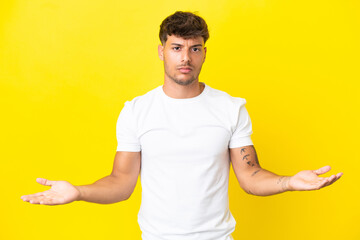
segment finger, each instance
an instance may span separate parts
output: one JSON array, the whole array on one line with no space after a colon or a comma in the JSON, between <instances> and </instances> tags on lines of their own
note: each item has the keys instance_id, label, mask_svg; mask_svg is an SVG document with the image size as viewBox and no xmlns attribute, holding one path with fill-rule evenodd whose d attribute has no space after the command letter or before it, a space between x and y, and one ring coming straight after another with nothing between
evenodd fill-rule
<instances>
[{"instance_id":1,"label":"finger","mask_svg":"<svg viewBox=\"0 0 360 240\"><path fill-rule=\"evenodd\" d=\"M63 203L62 199L60 199L56 197L45 197L41 199L40 198L38 204L45 205L56 205L63 204Z\"/></svg>"},{"instance_id":2,"label":"finger","mask_svg":"<svg viewBox=\"0 0 360 240\"><path fill-rule=\"evenodd\" d=\"M342 173L337 173L339 174L333 176L336 176L332 179L330 179L328 184L326 185L330 185L337 181L342 175Z\"/></svg>"},{"instance_id":3,"label":"finger","mask_svg":"<svg viewBox=\"0 0 360 240\"><path fill-rule=\"evenodd\" d=\"M40 204L40 200L41 201L46 197L44 196L36 196L38 197L33 197L28 199L28 202L32 204Z\"/></svg>"},{"instance_id":4,"label":"finger","mask_svg":"<svg viewBox=\"0 0 360 240\"><path fill-rule=\"evenodd\" d=\"M325 173L331 170L331 167L329 166L325 166L321 168L313 171L315 174L320 175Z\"/></svg>"},{"instance_id":5,"label":"finger","mask_svg":"<svg viewBox=\"0 0 360 240\"><path fill-rule=\"evenodd\" d=\"M327 186L328 182L328 180L329 179L325 178L320 182L319 183L317 186L317 190L318 190L326 186Z\"/></svg>"},{"instance_id":6,"label":"finger","mask_svg":"<svg viewBox=\"0 0 360 240\"><path fill-rule=\"evenodd\" d=\"M38 195L36 196L30 195L25 197L24 196L23 200L28 202L33 201L38 201L36 200L46 197L43 195Z\"/></svg>"},{"instance_id":7,"label":"finger","mask_svg":"<svg viewBox=\"0 0 360 240\"><path fill-rule=\"evenodd\" d=\"M40 184L47 186L52 186L54 182L55 181L51 181L44 178L37 178L36 181Z\"/></svg>"},{"instance_id":8,"label":"finger","mask_svg":"<svg viewBox=\"0 0 360 240\"><path fill-rule=\"evenodd\" d=\"M27 203L30 199L29 196L25 195L23 196L21 196L21 198L23 201L27 201Z\"/></svg>"},{"instance_id":9,"label":"finger","mask_svg":"<svg viewBox=\"0 0 360 240\"><path fill-rule=\"evenodd\" d=\"M36 197L29 200L28 202L32 204L37 204L48 205L53 204L54 199L50 197L44 196L38 196L40 197Z\"/></svg>"},{"instance_id":10,"label":"finger","mask_svg":"<svg viewBox=\"0 0 360 240\"><path fill-rule=\"evenodd\" d=\"M40 200L39 204L44 205L55 205L55 200L51 198L45 198Z\"/></svg>"},{"instance_id":11,"label":"finger","mask_svg":"<svg viewBox=\"0 0 360 240\"><path fill-rule=\"evenodd\" d=\"M333 175L327 178L327 180L326 185L325 183L324 187L327 186L331 185L335 180L336 182L337 177L336 179L336 175Z\"/></svg>"},{"instance_id":12,"label":"finger","mask_svg":"<svg viewBox=\"0 0 360 240\"><path fill-rule=\"evenodd\" d=\"M318 177L316 181L314 181L313 186L315 190L321 189L327 182L327 178Z\"/></svg>"},{"instance_id":13,"label":"finger","mask_svg":"<svg viewBox=\"0 0 360 240\"><path fill-rule=\"evenodd\" d=\"M323 187L328 186L332 184L338 180L342 175L342 173L337 173L339 174L333 175L327 178L327 181Z\"/></svg>"},{"instance_id":14,"label":"finger","mask_svg":"<svg viewBox=\"0 0 360 240\"><path fill-rule=\"evenodd\" d=\"M331 176L327 178L327 180L329 183L334 181L335 179L336 181L336 175L331 175Z\"/></svg>"},{"instance_id":15,"label":"finger","mask_svg":"<svg viewBox=\"0 0 360 240\"><path fill-rule=\"evenodd\" d=\"M338 178L339 178L344 174L341 172L336 175L337 177Z\"/></svg>"},{"instance_id":16,"label":"finger","mask_svg":"<svg viewBox=\"0 0 360 240\"><path fill-rule=\"evenodd\" d=\"M27 201L32 198L37 197L44 196L47 191L43 192L41 192L33 194L27 195L25 195L21 196L21 199L25 201Z\"/></svg>"}]
</instances>

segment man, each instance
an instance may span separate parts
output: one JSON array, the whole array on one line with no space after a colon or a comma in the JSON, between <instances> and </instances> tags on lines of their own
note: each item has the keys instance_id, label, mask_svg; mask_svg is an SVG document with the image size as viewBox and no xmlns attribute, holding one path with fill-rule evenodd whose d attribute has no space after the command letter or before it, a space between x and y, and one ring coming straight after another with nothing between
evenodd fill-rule
<instances>
[{"instance_id":1,"label":"man","mask_svg":"<svg viewBox=\"0 0 360 240\"><path fill-rule=\"evenodd\" d=\"M52 186L50 190L32 195L22 196L22 200L35 204L64 204L80 200L98 203L114 203L128 199L134 189L140 172L142 187L142 202L138 217L143 239L147 240L174 239L188 240L192 239L201 240L213 239L220 240L230 240L235 227L235 221L229 210L228 199L228 185L230 161L241 187L249 194L265 196L290 191L316 190L331 184L341 177L342 173L325 178L317 176L330 171L329 166L312 171L302 171L293 176L279 176L260 167L256 152L251 139L252 127L250 118L245 107L246 99L231 97L226 93L212 88L199 81L199 74L206 55L205 43L209 37L207 26L203 18L188 12L177 12L163 20L160 29L160 39L162 44L158 47L159 58L164 62L164 84L126 103L118 118L116 131L118 143L112 173L90 185L74 186L65 181L51 181L44 179L36 179L41 185Z\"/></svg>"}]
</instances>

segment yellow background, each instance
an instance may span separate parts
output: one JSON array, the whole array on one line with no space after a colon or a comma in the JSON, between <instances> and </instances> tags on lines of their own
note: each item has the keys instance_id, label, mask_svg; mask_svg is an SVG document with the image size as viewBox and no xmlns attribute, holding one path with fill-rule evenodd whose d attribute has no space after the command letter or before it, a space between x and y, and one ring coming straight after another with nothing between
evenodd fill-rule
<instances>
[{"instance_id":1,"label":"yellow background","mask_svg":"<svg viewBox=\"0 0 360 240\"><path fill-rule=\"evenodd\" d=\"M247 100L247 107L253 123L253 139L262 167L279 174L291 175L301 170L318 168L325 165L333 166L331 173L344 172L342 179L333 185L319 191L286 193L268 197L258 197L245 194L231 172L229 193L231 210L237 222L234 239L309 239L360 239L359 180L359 75L360 36L359 0L334 1L330 0L309 1L244 0L212 1L199 0L167 1L109 1L31 0L25 1L0 1L0 12L1 164L0 172L1 190L1 206L0 239L141 239L136 217L140 206L141 186L139 182L131 198L123 203L102 205L80 202L55 207L32 205L22 201L19 196L48 189L34 182L38 176L54 180L66 180L74 184L88 184L110 173L116 147L115 127L117 118L124 102L155 88L163 83L163 66L157 55L159 25L164 18L177 10L196 11L207 21L210 31L207 58L199 79L211 86Z\"/></svg>"}]
</instances>

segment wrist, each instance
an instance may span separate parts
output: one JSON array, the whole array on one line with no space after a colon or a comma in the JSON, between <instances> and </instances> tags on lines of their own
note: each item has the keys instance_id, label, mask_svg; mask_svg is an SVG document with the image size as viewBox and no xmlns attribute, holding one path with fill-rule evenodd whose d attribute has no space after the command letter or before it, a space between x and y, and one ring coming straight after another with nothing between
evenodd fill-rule
<instances>
[{"instance_id":1,"label":"wrist","mask_svg":"<svg viewBox=\"0 0 360 240\"><path fill-rule=\"evenodd\" d=\"M75 200L76 201L82 201L83 199L83 195L84 195L83 191L83 187L81 186L74 186L75 188L78 192L78 194Z\"/></svg>"},{"instance_id":2,"label":"wrist","mask_svg":"<svg viewBox=\"0 0 360 240\"><path fill-rule=\"evenodd\" d=\"M292 188L291 188L289 183L291 178L290 176L280 176L280 177L277 182L277 185L278 183L280 188L279 193L280 193L288 191L292 191Z\"/></svg>"},{"instance_id":3,"label":"wrist","mask_svg":"<svg viewBox=\"0 0 360 240\"><path fill-rule=\"evenodd\" d=\"M285 180L284 181L284 190L287 191L293 191L293 189L290 184L290 180L292 179L292 176L287 176Z\"/></svg>"}]
</instances>

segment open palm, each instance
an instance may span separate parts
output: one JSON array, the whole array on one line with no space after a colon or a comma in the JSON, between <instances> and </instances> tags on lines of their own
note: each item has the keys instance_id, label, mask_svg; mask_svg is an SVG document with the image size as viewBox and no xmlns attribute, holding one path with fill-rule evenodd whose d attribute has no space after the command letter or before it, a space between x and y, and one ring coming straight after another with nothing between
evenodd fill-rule
<instances>
[{"instance_id":1,"label":"open palm","mask_svg":"<svg viewBox=\"0 0 360 240\"><path fill-rule=\"evenodd\" d=\"M331 175L330 177L321 177L317 176L327 172L330 171L331 167L330 166L326 166L316 170L308 170L302 171L290 178L289 182L289 186L290 190L297 191L313 190L317 190L329 185L333 183L339 179L342 175L342 173L339 173L335 175Z\"/></svg>"},{"instance_id":2,"label":"open palm","mask_svg":"<svg viewBox=\"0 0 360 240\"><path fill-rule=\"evenodd\" d=\"M33 194L29 195L25 195L21 197L22 200L33 204L56 205L60 204L64 204L72 202L78 198L80 194L79 190L73 185L66 181L52 181L42 178L37 178L36 181L41 184L47 186L51 186L51 189L46 191Z\"/></svg>"}]
</instances>

